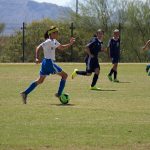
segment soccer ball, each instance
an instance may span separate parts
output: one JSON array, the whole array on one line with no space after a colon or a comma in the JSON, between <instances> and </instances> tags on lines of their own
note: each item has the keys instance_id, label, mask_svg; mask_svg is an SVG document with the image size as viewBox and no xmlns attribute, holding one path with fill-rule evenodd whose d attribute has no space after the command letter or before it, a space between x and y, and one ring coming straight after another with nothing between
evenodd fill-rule
<instances>
[{"instance_id":1,"label":"soccer ball","mask_svg":"<svg viewBox=\"0 0 150 150\"><path fill-rule=\"evenodd\" d=\"M67 104L69 102L70 98L69 99L69 94L65 93L63 93L60 97L60 102L63 104Z\"/></svg>"}]
</instances>

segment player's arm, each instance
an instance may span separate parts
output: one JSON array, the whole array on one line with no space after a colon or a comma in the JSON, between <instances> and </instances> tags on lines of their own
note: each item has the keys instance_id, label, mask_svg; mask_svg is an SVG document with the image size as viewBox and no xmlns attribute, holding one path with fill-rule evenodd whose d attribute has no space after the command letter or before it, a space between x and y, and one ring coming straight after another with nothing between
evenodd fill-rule
<instances>
[{"instance_id":1,"label":"player's arm","mask_svg":"<svg viewBox=\"0 0 150 150\"><path fill-rule=\"evenodd\" d=\"M106 52L108 57L110 57L110 47L107 46L105 49L105 53Z\"/></svg>"},{"instance_id":2,"label":"player's arm","mask_svg":"<svg viewBox=\"0 0 150 150\"><path fill-rule=\"evenodd\" d=\"M36 63L40 63L39 56L39 51L42 46L40 45L36 47L35 54L35 61Z\"/></svg>"},{"instance_id":3,"label":"player's arm","mask_svg":"<svg viewBox=\"0 0 150 150\"><path fill-rule=\"evenodd\" d=\"M61 43L57 48L61 50L67 49L68 48L72 45L74 44L75 40L76 39L72 37L70 40L70 43L62 45Z\"/></svg>"},{"instance_id":4,"label":"player's arm","mask_svg":"<svg viewBox=\"0 0 150 150\"><path fill-rule=\"evenodd\" d=\"M93 53L92 55L90 49L91 48L94 46L94 42L95 42L93 38L90 42L90 43L87 44L85 48L85 52L92 58L94 57Z\"/></svg>"},{"instance_id":5,"label":"player's arm","mask_svg":"<svg viewBox=\"0 0 150 150\"><path fill-rule=\"evenodd\" d=\"M95 57L91 54L89 46L87 45L86 44L85 51L91 58Z\"/></svg>"},{"instance_id":6,"label":"player's arm","mask_svg":"<svg viewBox=\"0 0 150 150\"><path fill-rule=\"evenodd\" d=\"M102 47L101 50L103 52L107 52L108 51L107 47L105 48L106 47Z\"/></svg>"},{"instance_id":7,"label":"player's arm","mask_svg":"<svg viewBox=\"0 0 150 150\"><path fill-rule=\"evenodd\" d=\"M148 40L145 45L144 44L143 50L147 50L146 49L150 44L150 40Z\"/></svg>"},{"instance_id":8,"label":"player's arm","mask_svg":"<svg viewBox=\"0 0 150 150\"><path fill-rule=\"evenodd\" d=\"M105 48L103 42L101 42L101 50L99 51L103 52L107 52L107 48Z\"/></svg>"}]
</instances>

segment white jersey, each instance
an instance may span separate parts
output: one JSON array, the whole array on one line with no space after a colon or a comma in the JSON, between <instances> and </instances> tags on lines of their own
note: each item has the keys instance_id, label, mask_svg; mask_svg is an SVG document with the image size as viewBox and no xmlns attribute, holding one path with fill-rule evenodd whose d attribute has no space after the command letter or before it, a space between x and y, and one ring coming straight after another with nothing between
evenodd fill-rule
<instances>
[{"instance_id":1,"label":"white jersey","mask_svg":"<svg viewBox=\"0 0 150 150\"><path fill-rule=\"evenodd\" d=\"M40 44L41 47L42 45L44 52L44 58L49 59L55 60L55 49L61 44L55 39L47 39L47 40Z\"/></svg>"}]
</instances>

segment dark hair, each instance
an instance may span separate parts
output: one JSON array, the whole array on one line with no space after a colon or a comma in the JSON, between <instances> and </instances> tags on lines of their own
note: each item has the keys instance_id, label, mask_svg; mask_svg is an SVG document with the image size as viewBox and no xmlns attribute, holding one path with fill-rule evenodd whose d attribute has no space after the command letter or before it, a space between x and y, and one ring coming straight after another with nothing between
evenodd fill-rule
<instances>
[{"instance_id":1,"label":"dark hair","mask_svg":"<svg viewBox=\"0 0 150 150\"><path fill-rule=\"evenodd\" d=\"M49 35L48 34L49 30L47 30L44 35L45 40L48 39L49 39Z\"/></svg>"},{"instance_id":2,"label":"dark hair","mask_svg":"<svg viewBox=\"0 0 150 150\"><path fill-rule=\"evenodd\" d=\"M97 37L96 33L95 35L94 33L93 37Z\"/></svg>"}]
</instances>

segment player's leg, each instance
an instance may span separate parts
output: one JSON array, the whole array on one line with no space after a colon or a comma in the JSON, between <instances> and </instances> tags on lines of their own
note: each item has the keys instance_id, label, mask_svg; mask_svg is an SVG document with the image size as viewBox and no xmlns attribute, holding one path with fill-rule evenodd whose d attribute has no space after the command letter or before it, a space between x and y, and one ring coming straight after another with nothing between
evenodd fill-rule
<instances>
[{"instance_id":1,"label":"player's leg","mask_svg":"<svg viewBox=\"0 0 150 150\"><path fill-rule=\"evenodd\" d=\"M50 74L56 74L60 76L61 76L61 78L59 86L58 91L55 95L55 96L60 97L64 89L66 82L67 77L68 77L67 73L63 71L61 67L56 64L55 63L54 61L50 60L48 62L48 67L47 72Z\"/></svg>"},{"instance_id":2,"label":"player's leg","mask_svg":"<svg viewBox=\"0 0 150 150\"><path fill-rule=\"evenodd\" d=\"M113 67L111 69L108 75L108 79L111 81L113 81L112 76L115 70L114 69L114 58L111 58L112 60Z\"/></svg>"},{"instance_id":3,"label":"player's leg","mask_svg":"<svg viewBox=\"0 0 150 150\"><path fill-rule=\"evenodd\" d=\"M114 82L119 82L119 79L118 81L117 76L118 72L117 71L118 63L114 63L113 65L114 75Z\"/></svg>"},{"instance_id":4,"label":"player's leg","mask_svg":"<svg viewBox=\"0 0 150 150\"><path fill-rule=\"evenodd\" d=\"M68 76L66 72L62 71L56 74L60 76L61 76L61 80L59 86L58 91L56 95L58 97L60 97L62 94L65 87L66 81Z\"/></svg>"},{"instance_id":5,"label":"player's leg","mask_svg":"<svg viewBox=\"0 0 150 150\"><path fill-rule=\"evenodd\" d=\"M100 72L100 66L98 60L98 58L93 58L90 64L91 71L95 72L94 73L94 74L91 85L90 89L93 90L100 90L100 88L97 88L96 85Z\"/></svg>"},{"instance_id":6,"label":"player's leg","mask_svg":"<svg viewBox=\"0 0 150 150\"><path fill-rule=\"evenodd\" d=\"M21 92L22 99L24 104L26 104L27 100L27 98L28 94L32 92L37 86L38 85L42 83L43 83L43 82L46 77L46 75L50 75L49 74L47 69L49 64L48 63L46 59L43 59L40 72L40 77L35 81L30 84L30 85L25 91Z\"/></svg>"},{"instance_id":7,"label":"player's leg","mask_svg":"<svg viewBox=\"0 0 150 150\"><path fill-rule=\"evenodd\" d=\"M111 67L111 69L108 75L108 78L111 82L113 80L112 77L112 73L113 75L114 71Z\"/></svg>"},{"instance_id":8,"label":"player's leg","mask_svg":"<svg viewBox=\"0 0 150 150\"><path fill-rule=\"evenodd\" d=\"M36 81L32 82L26 90L20 93L22 97L23 103L26 104L27 102L27 98L28 94L32 92L37 86L38 85L42 83L43 83L43 82L46 77L47 76L40 76Z\"/></svg>"},{"instance_id":9,"label":"player's leg","mask_svg":"<svg viewBox=\"0 0 150 150\"><path fill-rule=\"evenodd\" d=\"M96 87L96 84L98 80L100 72L100 68L98 67L97 69L96 67L93 78L90 89L93 90L100 90L100 88Z\"/></svg>"},{"instance_id":10,"label":"player's leg","mask_svg":"<svg viewBox=\"0 0 150 150\"><path fill-rule=\"evenodd\" d=\"M146 67L146 72L148 73L150 68L150 64L149 63Z\"/></svg>"},{"instance_id":11,"label":"player's leg","mask_svg":"<svg viewBox=\"0 0 150 150\"><path fill-rule=\"evenodd\" d=\"M87 76L91 76L89 75L93 74L86 71L78 71L78 69L74 69L74 70L71 76L73 80L77 75Z\"/></svg>"},{"instance_id":12,"label":"player's leg","mask_svg":"<svg viewBox=\"0 0 150 150\"><path fill-rule=\"evenodd\" d=\"M89 56L88 59L87 57L85 61L86 63L86 71L79 71L78 69L74 69L73 74L72 72L71 78L73 79L78 75L86 76L90 76L92 73L87 70L90 70L90 65L91 59Z\"/></svg>"}]
</instances>

